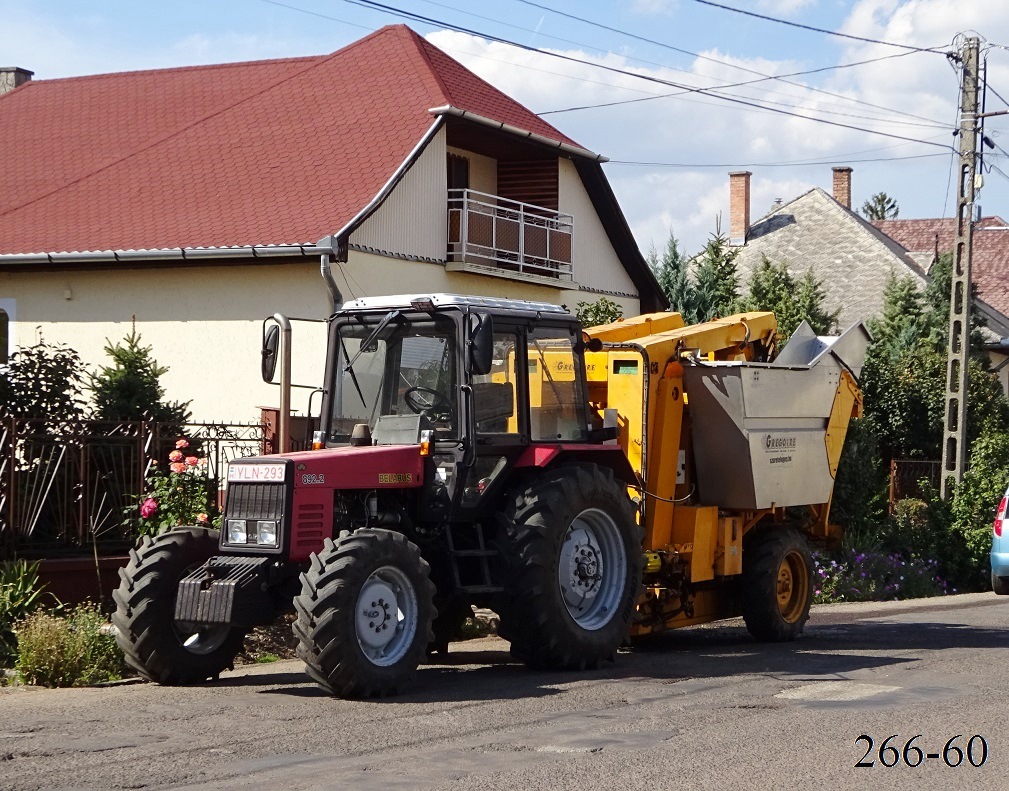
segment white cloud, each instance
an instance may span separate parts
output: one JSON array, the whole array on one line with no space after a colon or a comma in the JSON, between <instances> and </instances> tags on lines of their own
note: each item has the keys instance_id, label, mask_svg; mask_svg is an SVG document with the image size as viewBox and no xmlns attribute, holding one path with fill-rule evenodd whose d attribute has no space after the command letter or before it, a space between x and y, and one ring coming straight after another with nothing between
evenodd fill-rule
<instances>
[{"instance_id":1,"label":"white cloud","mask_svg":"<svg viewBox=\"0 0 1009 791\"><path fill-rule=\"evenodd\" d=\"M818 0L758 0L757 4L759 9L769 14L775 14L781 16L790 16L803 9L815 4Z\"/></svg>"},{"instance_id":2,"label":"white cloud","mask_svg":"<svg viewBox=\"0 0 1009 791\"><path fill-rule=\"evenodd\" d=\"M631 10L637 13L646 14L671 14L678 6L678 0L633 0L631 4Z\"/></svg>"}]
</instances>

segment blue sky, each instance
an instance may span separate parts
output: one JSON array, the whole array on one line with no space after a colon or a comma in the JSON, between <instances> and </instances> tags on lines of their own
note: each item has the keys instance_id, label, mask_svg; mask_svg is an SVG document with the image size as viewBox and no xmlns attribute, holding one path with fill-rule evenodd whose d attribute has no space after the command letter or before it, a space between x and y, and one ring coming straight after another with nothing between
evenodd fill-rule
<instances>
[{"instance_id":1,"label":"blue sky","mask_svg":"<svg viewBox=\"0 0 1009 791\"><path fill-rule=\"evenodd\" d=\"M671 229L690 253L699 248L728 209L727 171L745 167L753 172L753 216L760 217L778 197L788 200L816 185L830 190L831 164L852 164L855 205L882 189L897 199L903 217L949 216L953 202L947 187L951 159L941 146L913 143L773 113L696 94L544 116L585 147L616 160L605 168L643 251L662 244ZM506 39L679 84L708 87L754 79L753 71L781 75L900 53L896 48L841 39L731 13L690 0L547 0L476 3L459 0L389 0L388 5ZM0 0L0 60L35 71L36 80L126 70L327 53L399 18L342 0L245 0L238 2L32 2ZM958 78L941 54L915 53L867 65L794 78L801 86L772 81L726 90L745 100L941 145L952 145ZM1009 4L964 0L719 0L725 4L854 35L925 47L949 46L958 32L973 29L992 45L1009 44ZM513 48L431 23L408 23L479 74L538 112L645 97L674 89L636 78ZM1009 217L1009 178L992 170L978 199L985 212ZM988 52L990 85L1009 99L1009 51L994 46ZM988 134L1009 151L1009 118L989 121ZM611 32L534 6L540 5L617 29ZM1009 164L1002 153L988 160L1009 175ZM1003 106L992 96L990 110Z\"/></svg>"}]
</instances>

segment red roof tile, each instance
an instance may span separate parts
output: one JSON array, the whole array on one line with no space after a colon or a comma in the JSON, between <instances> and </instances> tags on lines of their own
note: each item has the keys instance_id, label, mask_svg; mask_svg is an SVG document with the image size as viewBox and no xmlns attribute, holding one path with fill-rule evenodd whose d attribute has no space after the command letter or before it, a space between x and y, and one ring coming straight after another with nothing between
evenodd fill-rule
<instances>
[{"instance_id":1,"label":"red roof tile","mask_svg":"<svg viewBox=\"0 0 1009 791\"><path fill-rule=\"evenodd\" d=\"M1004 315L1009 316L1009 223L997 216L982 217L974 226L971 274L981 299ZM941 219L920 219L875 221L873 225L906 248L909 252L934 254L937 249L940 254L954 250L956 227L954 218Z\"/></svg>"},{"instance_id":2,"label":"red roof tile","mask_svg":"<svg viewBox=\"0 0 1009 791\"><path fill-rule=\"evenodd\" d=\"M564 135L404 26L388 26L328 56L146 71L30 82L0 98L0 139L13 143L14 156L0 158L0 253L19 253L184 247L312 243L339 230L369 203L435 120L428 109L448 104L573 145Z\"/></svg>"}]
</instances>

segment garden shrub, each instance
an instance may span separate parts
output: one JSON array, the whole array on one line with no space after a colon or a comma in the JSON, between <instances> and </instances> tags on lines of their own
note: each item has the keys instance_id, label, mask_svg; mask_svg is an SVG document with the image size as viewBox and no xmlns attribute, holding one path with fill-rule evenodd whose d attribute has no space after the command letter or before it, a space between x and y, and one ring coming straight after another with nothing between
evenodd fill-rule
<instances>
[{"instance_id":1,"label":"garden shrub","mask_svg":"<svg viewBox=\"0 0 1009 791\"><path fill-rule=\"evenodd\" d=\"M1009 436L1001 432L982 435L971 447L969 462L962 481L956 490L952 505L952 528L964 541L976 575L975 586L983 588L989 584L990 558L992 535L992 525L998 505L1009 484Z\"/></svg>"},{"instance_id":2,"label":"garden shrub","mask_svg":"<svg viewBox=\"0 0 1009 791\"><path fill-rule=\"evenodd\" d=\"M40 583L38 573L39 563L19 560L0 563L0 667L9 667L16 657L17 642L14 627L17 622L22 620L41 606L44 586Z\"/></svg>"},{"instance_id":3,"label":"garden shrub","mask_svg":"<svg viewBox=\"0 0 1009 791\"><path fill-rule=\"evenodd\" d=\"M123 670L123 656L113 635L108 631L106 619L97 604L85 603L73 609L65 617L40 610L30 615L17 625L18 649L16 668L22 681L28 684L51 687L87 686L120 678Z\"/></svg>"},{"instance_id":4,"label":"garden shrub","mask_svg":"<svg viewBox=\"0 0 1009 791\"><path fill-rule=\"evenodd\" d=\"M937 561L918 558L905 558L898 554L881 551L857 551L845 549L836 558L814 552L814 602L819 603L895 600L926 597L958 592L957 588L940 574Z\"/></svg>"}]
</instances>

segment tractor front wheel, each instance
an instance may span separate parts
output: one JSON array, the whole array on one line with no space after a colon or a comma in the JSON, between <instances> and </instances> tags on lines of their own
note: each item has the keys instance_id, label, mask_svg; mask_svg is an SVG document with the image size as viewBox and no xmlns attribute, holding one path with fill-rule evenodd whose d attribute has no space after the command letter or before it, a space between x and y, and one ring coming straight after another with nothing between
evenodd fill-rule
<instances>
[{"instance_id":1,"label":"tractor front wheel","mask_svg":"<svg viewBox=\"0 0 1009 791\"><path fill-rule=\"evenodd\" d=\"M579 464L548 471L533 484L514 493L502 516L503 532L501 550L505 562L507 585L500 609L502 635L511 641L512 653L533 668L595 668L602 660L615 658L617 649L627 638L641 580L641 533L624 485L616 481L611 471L593 464Z\"/></svg>"},{"instance_id":2,"label":"tractor front wheel","mask_svg":"<svg viewBox=\"0 0 1009 791\"><path fill-rule=\"evenodd\" d=\"M763 642L785 642L793 640L802 632L809 615L812 598L812 584L813 564L807 541L795 527L771 526L762 529L747 537L743 555L742 606L743 618L749 632L756 639Z\"/></svg>"},{"instance_id":3,"label":"tractor front wheel","mask_svg":"<svg viewBox=\"0 0 1009 791\"><path fill-rule=\"evenodd\" d=\"M218 549L218 532L197 527L182 527L151 537L146 535L130 553L130 562L120 570L121 584L113 594L117 608L111 619L117 630L117 640L129 665L145 678L164 685L196 683L217 677L223 670L231 668L245 637L244 630L225 625L206 627L188 627L173 620L178 584L185 576L208 560Z\"/></svg>"},{"instance_id":4,"label":"tractor front wheel","mask_svg":"<svg viewBox=\"0 0 1009 791\"><path fill-rule=\"evenodd\" d=\"M309 569L301 575L302 591L294 600L298 617L292 628L299 641L298 654L305 662L308 675L331 694L349 698L386 696L403 691L414 679L417 667L433 637L431 626L435 614L433 603L434 587L429 578L429 567L416 546L400 533L382 529L362 529L352 533L344 530L336 541L327 538L322 552L312 555Z\"/></svg>"}]
</instances>

